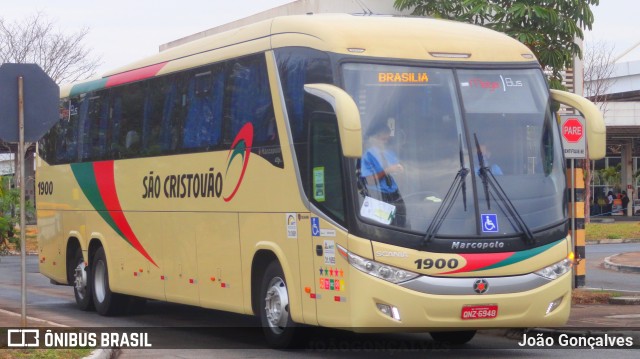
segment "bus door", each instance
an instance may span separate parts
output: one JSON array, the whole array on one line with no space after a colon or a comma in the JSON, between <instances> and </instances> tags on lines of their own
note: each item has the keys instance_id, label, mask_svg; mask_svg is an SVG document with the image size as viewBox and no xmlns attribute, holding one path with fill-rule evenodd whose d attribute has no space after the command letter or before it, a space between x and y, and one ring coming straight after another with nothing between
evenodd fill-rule
<instances>
[{"instance_id":1,"label":"bus door","mask_svg":"<svg viewBox=\"0 0 640 359\"><path fill-rule=\"evenodd\" d=\"M314 112L311 117L310 126L310 175L310 198L312 206L322 215L311 214L309 221L313 256L318 325L335 327L348 325L349 307L346 283L348 263L338 252L338 244L347 249L347 232L341 228L340 223L344 222L346 213L345 208L344 179L342 161L342 154L337 122L335 114L331 112Z\"/></svg>"}]
</instances>

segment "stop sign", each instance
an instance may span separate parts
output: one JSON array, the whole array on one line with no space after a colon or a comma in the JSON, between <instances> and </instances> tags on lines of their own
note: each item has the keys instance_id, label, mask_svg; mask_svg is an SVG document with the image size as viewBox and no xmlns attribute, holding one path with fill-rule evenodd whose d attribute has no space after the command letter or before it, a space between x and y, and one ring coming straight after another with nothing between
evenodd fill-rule
<instances>
[{"instance_id":1,"label":"stop sign","mask_svg":"<svg viewBox=\"0 0 640 359\"><path fill-rule=\"evenodd\" d=\"M578 119L574 118L569 118L563 123L562 128L562 135L566 140L567 142L574 143L579 141L583 136L584 132L584 128L582 124Z\"/></svg>"},{"instance_id":2,"label":"stop sign","mask_svg":"<svg viewBox=\"0 0 640 359\"><path fill-rule=\"evenodd\" d=\"M23 64L5 63L0 66L0 138L7 142L18 142L19 138L18 125L18 103L19 99L18 90L18 78L22 76L24 87L23 91L24 103L24 133L25 141L30 142L38 141L59 119L59 87L37 64Z\"/></svg>"}]
</instances>

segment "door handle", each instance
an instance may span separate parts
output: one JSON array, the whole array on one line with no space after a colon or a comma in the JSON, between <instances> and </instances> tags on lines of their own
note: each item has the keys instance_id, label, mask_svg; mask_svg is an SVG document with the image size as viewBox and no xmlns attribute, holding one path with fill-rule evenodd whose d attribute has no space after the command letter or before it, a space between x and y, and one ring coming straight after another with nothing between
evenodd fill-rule
<instances>
[{"instance_id":1,"label":"door handle","mask_svg":"<svg viewBox=\"0 0 640 359\"><path fill-rule=\"evenodd\" d=\"M322 245L316 245L316 255L318 256L322 256L323 254L323 249Z\"/></svg>"}]
</instances>

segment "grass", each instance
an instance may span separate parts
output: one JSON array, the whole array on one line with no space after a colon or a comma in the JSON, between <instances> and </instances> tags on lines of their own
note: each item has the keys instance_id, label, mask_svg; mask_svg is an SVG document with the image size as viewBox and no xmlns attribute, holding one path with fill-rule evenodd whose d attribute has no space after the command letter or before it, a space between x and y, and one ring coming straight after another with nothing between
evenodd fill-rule
<instances>
[{"instance_id":1,"label":"grass","mask_svg":"<svg viewBox=\"0 0 640 359\"><path fill-rule=\"evenodd\" d=\"M594 241L602 239L636 239L640 238L640 222L616 222L614 223L590 223L585 225L586 233L586 241Z\"/></svg>"},{"instance_id":2,"label":"grass","mask_svg":"<svg viewBox=\"0 0 640 359\"><path fill-rule=\"evenodd\" d=\"M94 349L2 349L0 352L0 359L26 358L31 359L74 359L83 358L89 355Z\"/></svg>"},{"instance_id":3,"label":"grass","mask_svg":"<svg viewBox=\"0 0 640 359\"><path fill-rule=\"evenodd\" d=\"M606 291L592 291L588 290L574 289L572 293L572 304L608 304L610 298L615 297L621 296L621 294L616 292Z\"/></svg>"}]
</instances>

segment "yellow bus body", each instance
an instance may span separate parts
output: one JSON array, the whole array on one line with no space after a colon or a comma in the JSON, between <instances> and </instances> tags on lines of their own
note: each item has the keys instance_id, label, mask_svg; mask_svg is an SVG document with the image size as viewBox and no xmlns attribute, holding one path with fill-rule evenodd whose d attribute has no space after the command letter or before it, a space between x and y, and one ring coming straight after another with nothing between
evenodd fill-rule
<instances>
[{"instance_id":1,"label":"yellow bus body","mask_svg":"<svg viewBox=\"0 0 640 359\"><path fill-rule=\"evenodd\" d=\"M368 275L352 267L337 247L343 248L356 255L407 270L415 270L414 262L426 259L449 261L454 259L460 269L477 258L454 253L432 253L383 244L354 236L311 206L300 188L274 53L274 49L297 46L338 54L429 62L458 62L501 65L536 61L529 49L505 35L470 25L430 19L380 17L356 17L348 15L309 15L277 18L191 42L105 74L103 78L64 87L61 92L64 99L89 89L101 88L97 83L159 64L166 63L153 78L251 54L262 54L267 65L270 90L280 144L283 168L276 168L262 157L252 153L244 174L241 161L229 161L230 154L228 150L188 154L116 160L110 163L113 172L98 170L103 164L78 168L75 176L70 164L51 165L41 158L37 160L37 182L53 183L52 194L37 196L39 225L47 228L39 232L40 271L55 282L73 285L68 262L70 242L78 243L89 266L96 246L103 246L109 271L108 284L114 293L212 308L247 314L257 314L254 298L261 269L256 267L265 258L278 259L287 282L291 317L295 322L363 331L413 329L560 326L566 322L570 312L571 272L544 285L514 293L475 295L454 295L422 293ZM565 259L572 252L568 236L542 251L490 269L453 272L447 268L424 269L420 274L436 278L489 278L525 275ZM116 223L127 223L139 242L139 248L129 240L115 230L97 210L76 178L86 175L100 176L113 174L111 185L122 210L110 214ZM205 180L223 178L222 194L204 199L169 193L173 185L190 174ZM497 305L499 315L490 319L463 320L461 307ZM316 253L316 246L334 246L335 263L327 264ZM387 304L397 309L401 316L400 321L381 312L376 304ZM313 236L312 218L316 218L323 235ZM231 201L224 200L240 181L241 186ZM560 298L558 309L547 314L549 304ZM96 178L98 189L107 186L101 178ZM103 192L101 201L115 201ZM157 183L161 185L157 199L155 193ZM589 138L595 149L598 140Z\"/></svg>"}]
</instances>

